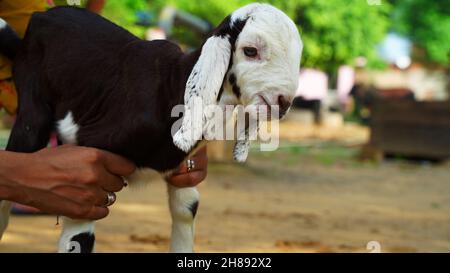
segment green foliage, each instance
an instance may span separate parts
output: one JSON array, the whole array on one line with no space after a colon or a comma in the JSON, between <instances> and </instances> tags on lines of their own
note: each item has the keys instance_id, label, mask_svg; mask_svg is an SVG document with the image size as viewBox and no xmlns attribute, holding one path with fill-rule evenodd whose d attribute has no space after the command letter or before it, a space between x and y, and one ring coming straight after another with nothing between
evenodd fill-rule
<instances>
[{"instance_id":1,"label":"green foliage","mask_svg":"<svg viewBox=\"0 0 450 273\"><path fill-rule=\"evenodd\" d=\"M369 65L378 63L375 49L375 45L383 39L389 27L389 15L390 5L384 3L379 6L374 6L368 5L366 1L354 0L303 0L298 3L296 21L299 25L305 45L303 59L304 66L320 68L328 72L332 72L336 71L337 67L343 64L352 64L356 56L365 56L369 61Z\"/></svg>"},{"instance_id":2,"label":"green foliage","mask_svg":"<svg viewBox=\"0 0 450 273\"><path fill-rule=\"evenodd\" d=\"M433 62L448 65L450 61L450 1L446 0L402 0L400 1L392 1L395 5L393 20L393 26L395 30L408 36L413 40L416 45L426 50L427 56L427 60Z\"/></svg>"},{"instance_id":3,"label":"green foliage","mask_svg":"<svg viewBox=\"0 0 450 273\"><path fill-rule=\"evenodd\" d=\"M123 27L135 35L139 37L143 37L145 30L143 27L136 25L137 19L136 13L139 11L145 11L149 9L147 0L107 0L104 8L102 11L102 15L113 22ZM66 0L53 0L53 3L57 6L65 6L71 4ZM89 0L80 0L80 4L79 7L85 7L88 1ZM72 4L73 7L78 5Z\"/></svg>"},{"instance_id":4,"label":"green foliage","mask_svg":"<svg viewBox=\"0 0 450 273\"><path fill-rule=\"evenodd\" d=\"M328 72L334 72L339 65L346 64L352 64L356 56L363 56L368 59L370 67L383 68L384 64L376 57L375 46L384 36L389 27L412 38L416 45L426 50L426 60L446 65L450 62L450 4L448 0L381 0L382 5L370 5L364 0L262 0L279 8L289 15L297 24L302 35L304 43L303 66L322 69ZM204 0L200 1L184 0L108 0L102 14L109 19L127 29L136 35L142 37L146 28L136 25L138 11L151 11L156 18L161 11L167 4L195 15L216 25L226 16L238 8L254 1L250 0ZM181 27L174 30L178 40L196 46L202 42L186 28ZM61 0L53 0L58 4L68 2ZM82 0L83 4L88 0Z\"/></svg>"},{"instance_id":5,"label":"green foliage","mask_svg":"<svg viewBox=\"0 0 450 273\"><path fill-rule=\"evenodd\" d=\"M235 10L244 5L254 1L248 0L203 0L199 2L188 0L151 0L150 5L154 11L159 11L166 6L172 6L178 9L192 14L210 23L215 26L221 23L224 18ZM175 38L179 42L190 45L192 47L198 47L201 45L203 38L190 32L188 28L184 26L178 26L173 29L172 38Z\"/></svg>"},{"instance_id":6,"label":"green foliage","mask_svg":"<svg viewBox=\"0 0 450 273\"><path fill-rule=\"evenodd\" d=\"M268 0L263 2L267 2L279 8L285 12L298 24L304 43L303 66L319 68L329 72L335 72L339 65L352 63L355 57L364 56L369 60L369 64L379 64L373 47L384 37L389 25L389 16L390 5L386 3L380 6L369 6L366 1L356 0ZM189 0L108 0L103 15L139 36L143 36L144 28L135 25L136 19L136 11L148 9L158 15L164 6L170 5L195 15L216 25L226 16L238 8L253 1L249 0L204 0L200 2ZM186 35L187 31L183 29L175 29L174 33L178 36L180 41L194 41L193 35ZM199 41L191 44L199 45ZM181 38L184 34L186 39Z\"/></svg>"},{"instance_id":7,"label":"green foliage","mask_svg":"<svg viewBox=\"0 0 450 273\"><path fill-rule=\"evenodd\" d=\"M102 12L102 15L119 25L125 28L135 35L142 38L145 32L145 28L141 26L136 25L137 19L136 13L139 11L144 11L148 10L148 4L146 0L108 0Z\"/></svg>"},{"instance_id":8,"label":"green foliage","mask_svg":"<svg viewBox=\"0 0 450 273\"><path fill-rule=\"evenodd\" d=\"M145 28L141 26L135 25L138 19L136 15L137 11L144 11L149 10L148 1L144 0L108 0L102 12L102 15L117 24L125 28L129 31L135 35L139 37L143 37L145 32Z\"/></svg>"},{"instance_id":9,"label":"green foliage","mask_svg":"<svg viewBox=\"0 0 450 273\"><path fill-rule=\"evenodd\" d=\"M448 0L382 0L381 5L370 5L364 0L266 0L261 2L267 2L279 8L289 15L297 24L301 33L304 44L304 49L302 61L304 67L315 67L333 74L341 64L352 64L355 57L362 56L367 58L370 67L383 67L384 63L377 58L375 51L375 45L381 41L390 27L399 32L411 37L415 44L427 51L427 60L446 65L450 62L450 4ZM156 19L160 12L167 4L205 19L214 25L218 25L223 18L238 8L254 1L250 0L204 0L200 1L184 0L108 0L102 14L109 19L127 29L141 38L145 31L144 27L136 25L138 11L151 11ZM185 27L174 28L174 34L178 40L197 47L201 42L199 38L194 35Z\"/></svg>"},{"instance_id":10,"label":"green foliage","mask_svg":"<svg viewBox=\"0 0 450 273\"><path fill-rule=\"evenodd\" d=\"M352 63L355 57L364 56L369 60L369 65L380 66L375 53L375 46L384 37L389 25L389 15L390 5L386 3L380 6L369 6L366 1L358 0L268 0L263 2L267 2L281 9L297 23L301 32L304 43L303 66L319 68L329 72L334 72L339 65ZM200 3L192 0L154 0L149 2L157 9L167 4L174 6L179 9L189 12L209 21L215 25L219 24L222 19L236 9L253 1L249 0L204 0Z\"/></svg>"},{"instance_id":11,"label":"green foliage","mask_svg":"<svg viewBox=\"0 0 450 273\"><path fill-rule=\"evenodd\" d=\"M212 24L217 25L228 15L235 10L240 7L247 4L255 1L250 0L204 0L200 1L184 0L151 0L149 4L157 8L162 7L166 5L170 5L175 7L179 9L193 14L212 23Z\"/></svg>"}]
</instances>

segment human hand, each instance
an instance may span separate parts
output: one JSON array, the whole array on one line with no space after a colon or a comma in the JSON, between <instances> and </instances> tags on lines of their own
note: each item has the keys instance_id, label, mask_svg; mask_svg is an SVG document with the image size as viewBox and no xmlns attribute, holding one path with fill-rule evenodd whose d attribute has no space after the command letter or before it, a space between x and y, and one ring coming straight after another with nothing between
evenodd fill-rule
<instances>
[{"instance_id":1,"label":"human hand","mask_svg":"<svg viewBox=\"0 0 450 273\"><path fill-rule=\"evenodd\" d=\"M35 207L45 212L58 215L62 215L77 219L89 219L96 220L106 217L109 211L105 206L108 192L118 192L125 186L121 176L130 175L135 169L135 165L123 158L108 152L91 148L69 145L64 145L56 148L46 148L32 154L10 153L9 161L2 165L1 175L3 179L9 181L11 186L10 196L8 200Z\"/></svg>"},{"instance_id":2,"label":"human hand","mask_svg":"<svg viewBox=\"0 0 450 273\"><path fill-rule=\"evenodd\" d=\"M168 183L174 186L179 187L193 187L197 185L205 179L207 174L207 162L208 164L207 151L206 146L200 149L199 149L197 153L193 155L190 159L194 161L195 166L192 170L188 171L187 162L185 161L179 165L178 169L165 178Z\"/></svg>"}]
</instances>

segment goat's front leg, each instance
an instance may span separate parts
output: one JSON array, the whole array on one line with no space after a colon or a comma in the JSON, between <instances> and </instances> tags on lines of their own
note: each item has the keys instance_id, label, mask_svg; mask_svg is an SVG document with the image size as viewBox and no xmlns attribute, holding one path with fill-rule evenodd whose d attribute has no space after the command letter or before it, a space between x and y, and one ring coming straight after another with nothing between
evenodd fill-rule
<instances>
[{"instance_id":1,"label":"goat's front leg","mask_svg":"<svg viewBox=\"0 0 450 273\"><path fill-rule=\"evenodd\" d=\"M194 238L194 222L199 202L199 193L196 187L179 188L168 184L169 204L172 220L172 226L171 239L170 252L181 253L186 253L193 252Z\"/></svg>"},{"instance_id":2,"label":"goat's front leg","mask_svg":"<svg viewBox=\"0 0 450 273\"><path fill-rule=\"evenodd\" d=\"M58 253L92 253L94 249L95 237L94 233L95 223L94 221L80 220L75 220L65 217L62 218L63 224L63 228L61 236L59 242Z\"/></svg>"}]
</instances>

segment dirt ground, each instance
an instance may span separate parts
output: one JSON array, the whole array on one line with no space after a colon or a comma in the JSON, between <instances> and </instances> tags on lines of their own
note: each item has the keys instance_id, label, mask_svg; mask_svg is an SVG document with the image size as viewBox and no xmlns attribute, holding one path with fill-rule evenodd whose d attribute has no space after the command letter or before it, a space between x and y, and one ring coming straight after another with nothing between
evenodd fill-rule
<instances>
[{"instance_id":1,"label":"dirt ground","mask_svg":"<svg viewBox=\"0 0 450 273\"><path fill-rule=\"evenodd\" d=\"M382 252L450 252L450 163L433 164L426 162L408 162L396 159L379 163L359 162L354 159L359 145L340 142L332 137L325 137L327 141L295 141L291 130L286 130L291 137L281 143L281 148L274 152L261 152L254 146L245 166L229 163L211 163L207 180L200 185L201 200L196 223L196 251L201 252L368 252L366 246L369 241L379 241ZM156 175L146 186L129 187L118 195L118 201L112 208L110 216L98 222L96 252L164 252L168 250L170 222L164 182ZM0 245L0 252L54 252L61 227L55 225L57 218L50 216L12 216L9 228ZM354 136L360 134L361 138L367 138L366 128L352 131L348 128L341 128L338 132Z\"/></svg>"}]
</instances>

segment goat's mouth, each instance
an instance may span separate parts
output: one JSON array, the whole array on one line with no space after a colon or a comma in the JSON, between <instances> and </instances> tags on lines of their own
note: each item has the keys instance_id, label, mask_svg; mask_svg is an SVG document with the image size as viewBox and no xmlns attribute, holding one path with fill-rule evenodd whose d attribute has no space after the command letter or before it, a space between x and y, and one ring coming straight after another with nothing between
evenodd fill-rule
<instances>
[{"instance_id":1,"label":"goat's mouth","mask_svg":"<svg viewBox=\"0 0 450 273\"><path fill-rule=\"evenodd\" d=\"M277 107L277 105L273 105L270 104L268 99L266 98L262 95L258 94L259 100L260 103L257 103L257 110L260 115L260 119L264 117L262 116L265 112L266 116L265 118L268 120L272 120L272 118L276 118L278 119L280 118L280 114L278 109L277 108L278 111L274 116L272 116L273 108L275 106Z\"/></svg>"},{"instance_id":2,"label":"goat's mouth","mask_svg":"<svg viewBox=\"0 0 450 273\"><path fill-rule=\"evenodd\" d=\"M264 104L265 105L266 105L270 110L271 106L267 99L262 95L258 95L258 96Z\"/></svg>"}]
</instances>

